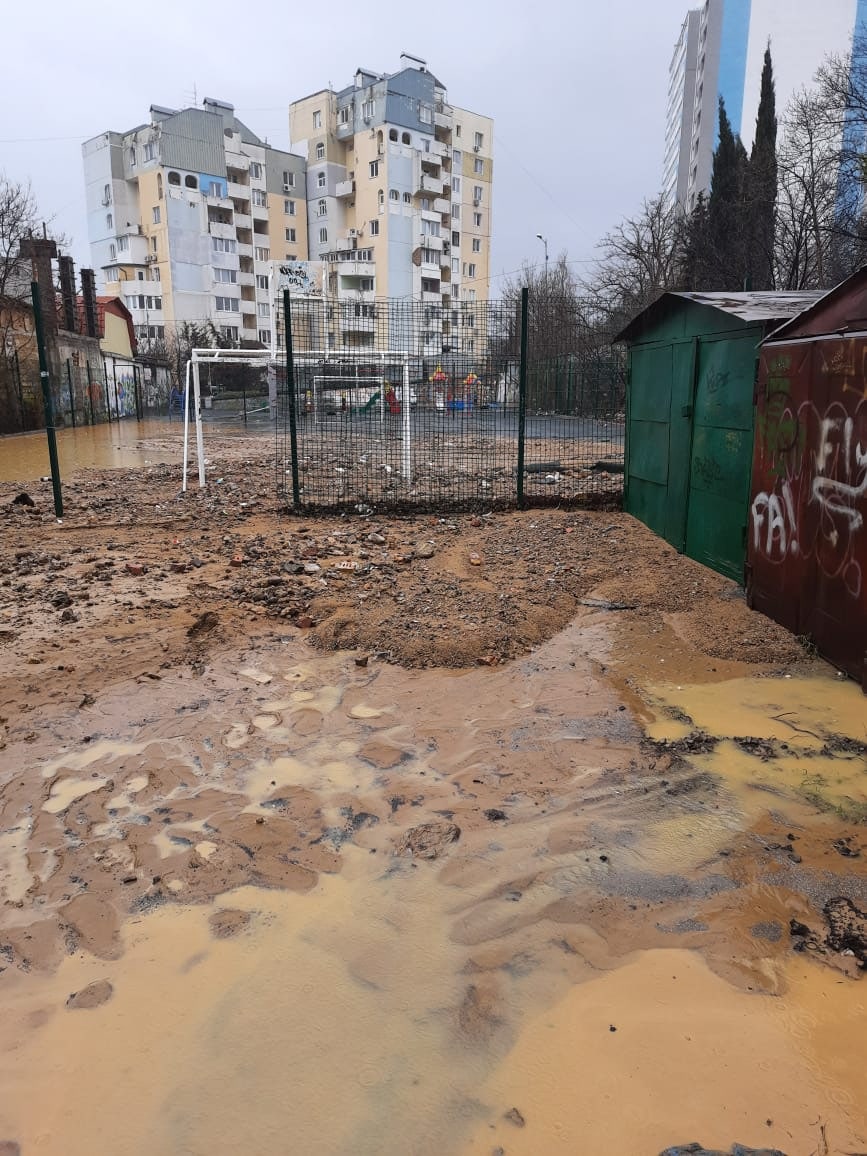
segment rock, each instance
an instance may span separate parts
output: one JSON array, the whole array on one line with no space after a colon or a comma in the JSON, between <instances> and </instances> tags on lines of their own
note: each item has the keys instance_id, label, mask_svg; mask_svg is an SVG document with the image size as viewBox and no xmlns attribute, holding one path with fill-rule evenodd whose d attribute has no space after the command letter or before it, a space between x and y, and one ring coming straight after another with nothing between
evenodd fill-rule
<instances>
[{"instance_id":1,"label":"rock","mask_svg":"<svg viewBox=\"0 0 867 1156\"><path fill-rule=\"evenodd\" d=\"M432 821L409 829L399 839L395 849L395 854L414 858L435 859L442 855L447 847L459 839L461 831L456 824L446 821Z\"/></svg>"},{"instance_id":2,"label":"rock","mask_svg":"<svg viewBox=\"0 0 867 1156\"><path fill-rule=\"evenodd\" d=\"M304 565L301 563L293 561L286 561L288 562L283 562L281 567L284 572L293 575L297 575L304 572Z\"/></svg>"},{"instance_id":3,"label":"rock","mask_svg":"<svg viewBox=\"0 0 867 1156\"><path fill-rule=\"evenodd\" d=\"M231 558L230 565L234 567L240 567L244 566L247 560L245 556L241 554L237 554L239 555L235 555Z\"/></svg>"},{"instance_id":4,"label":"rock","mask_svg":"<svg viewBox=\"0 0 867 1156\"><path fill-rule=\"evenodd\" d=\"M79 621L79 617L72 609L64 609L61 615L61 622L68 623L74 623Z\"/></svg>"},{"instance_id":5,"label":"rock","mask_svg":"<svg viewBox=\"0 0 867 1156\"><path fill-rule=\"evenodd\" d=\"M526 1122L524 1116L517 1107L514 1107L505 1113L503 1118L517 1127L524 1128Z\"/></svg>"},{"instance_id":6,"label":"rock","mask_svg":"<svg viewBox=\"0 0 867 1156\"><path fill-rule=\"evenodd\" d=\"M502 809L490 808L483 812L485 818L492 822L505 821L507 817L505 812Z\"/></svg>"},{"instance_id":7,"label":"rock","mask_svg":"<svg viewBox=\"0 0 867 1156\"><path fill-rule=\"evenodd\" d=\"M66 1002L66 1007L71 1010L86 1010L96 1008L109 1000L113 993L113 985L107 980L100 980L90 984L79 992L71 993Z\"/></svg>"},{"instance_id":8,"label":"rock","mask_svg":"<svg viewBox=\"0 0 867 1156\"><path fill-rule=\"evenodd\" d=\"M366 656L356 657L355 660L355 666L359 668L367 668L369 660L369 656L365 655Z\"/></svg>"},{"instance_id":9,"label":"rock","mask_svg":"<svg viewBox=\"0 0 867 1156\"><path fill-rule=\"evenodd\" d=\"M789 927L790 935L805 938L811 935L811 931L807 925L792 918L790 920Z\"/></svg>"},{"instance_id":10,"label":"rock","mask_svg":"<svg viewBox=\"0 0 867 1156\"><path fill-rule=\"evenodd\" d=\"M314 575L320 573L321 567L318 563L312 562L308 562L303 565L303 572L309 575Z\"/></svg>"},{"instance_id":11,"label":"rock","mask_svg":"<svg viewBox=\"0 0 867 1156\"><path fill-rule=\"evenodd\" d=\"M212 935L216 938L223 939L235 936L249 926L251 919L250 912L238 909L226 909L212 914L209 919L209 923Z\"/></svg>"},{"instance_id":12,"label":"rock","mask_svg":"<svg viewBox=\"0 0 867 1156\"><path fill-rule=\"evenodd\" d=\"M433 543L429 542L423 542L417 544L415 548L415 554L418 559L429 559L433 557L435 553L435 547Z\"/></svg>"},{"instance_id":13,"label":"rock","mask_svg":"<svg viewBox=\"0 0 867 1156\"><path fill-rule=\"evenodd\" d=\"M187 630L188 637L194 638L202 634L207 633L215 629L219 623L219 618L216 612L212 611L206 611L199 615Z\"/></svg>"},{"instance_id":14,"label":"rock","mask_svg":"<svg viewBox=\"0 0 867 1156\"><path fill-rule=\"evenodd\" d=\"M52 606L56 609L60 609L71 606L72 602L71 596L65 591L58 591L53 596L51 600Z\"/></svg>"},{"instance_id":15,"label":"rock","mask_svg":"<svg viewBox=\"0 0 867 1156\"><path fill-rule=\"evenodd\" d=\"M867 912L862 911L846 896L829 899L822 910L829 928L825 941L833 951L851 953L858 961L860 968L867 968Z\"/></svg>"},{"instance_id":16,"label":"rock","mask_svg":"<svg viewBox=\"0 0 867 1156\"><path fill-rule=\"evenodd\" d=\"M20 492L12 501L12 506L27 506L31 507L35 506L35 502L27 492Z\"/></svg>"},{"instance_id":17,"label":"rock","mask_svg":"<svg viewBox=\"0 0 867 1156\"><path fill-rule=\"evenodd\" d=\"M125 567L128 574L135 577L143 576L146 572L146 566L140 563L126 562Z\"/></svg>"},{"instance_id":18,"label":"rock","mask_svg":"<svg viewBox=\"0 0 867 1156\"><path fill-rule=\"evenodd\" d=\"M759 1149L749 1148L736 1143L727 1152L717 1149L710 1150L695 1142L685 1145L678 1145L664 1150L659 1156L786 1156L786 1154L776 1149Z\"/></svg>"},{"instance_id":19,"label":"rock","mask_svg":"<svg viewBox=\"0 0 867 1156\"><path fill-rule=\"evenodd\" d=\"M188 564L184 562L176 561L170 564L171 571L175 573L185 573L189 568Z\"/></svg>"},{"instance_id":20,"label":"rock","mask_svg":"<svg viewBox=\"0 0 867 1156\"><path fill-rule=\"evenodd\" d=\"M471 565L476 566L482 566L482 559L480 555L476 552L472 552L469 556L469 561Z\"/></svg>"},{"instance_id":21,"label":"rock","mask_svg":"<svg viewBox=\"0 0 867 1156\"><path fill-rule=\"evenodd\" d=\"M367 535L367 541L375 545L385 545L387 540L385 536L377 532L373 532Z\"/></svg>"},{"instance_id":22,"label":"rock","mask_svg":"<svg viewBox=\"0 0 867 1156\"><path fill-rule=\"evenodd\" d=\"M301 629L311 629L314 625L314 620L308 615L299 615L295 620L295 625Z\"/></svg>"}]
</instances>

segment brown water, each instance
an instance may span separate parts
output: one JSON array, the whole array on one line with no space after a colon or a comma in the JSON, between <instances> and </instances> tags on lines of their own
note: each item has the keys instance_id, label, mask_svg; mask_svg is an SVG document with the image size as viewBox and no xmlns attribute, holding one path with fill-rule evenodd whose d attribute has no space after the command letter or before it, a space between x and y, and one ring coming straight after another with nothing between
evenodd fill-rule
<instances>
[{"instance_id":1,"label":"brown water","mask_svg":"<svg viewBox=\"0 0 867 1156\"><path fill-rule=\"evenodd\" d=\"M110 423L57 430L58 454L62 479L78 470L97 468L127 468L159 463L182 463L183 422L177 418L172 421L151 418L140 422L133 419L125 419L119 423ZM38 432L0 438L0 481L33 481L50 473L46 433ZM159 444L147 444L156 438Z\"/></svg>"},{"instance_id":2,"label":"brown water","mask_svg":"<svg viewBox=\"0 0 867 1156\"><path fill-rule=\"evenodd\" d=\"M758 759L730 771L726 751L702 757L722 787L703 805L690 795L657 802L638 762L638 728L580 655L581 631L571 627L521 663L458 675L371 667L357 672L345 654L313 658L298 643L272 643L225 657L194 685L168 672L159 684L112 687L59 748L49 733L28 744L23 777L12 757L0 779L21 807L0 848L7 871L7 924L29 917L35 944L53 919L92 937L50 971L6 969L0 1030L0 1137L47 1156L229 1156L244 1150L262 1156L467 1156L561 1154L643 1156L695 1139L726 1150L734 1140L805 1156L818 1150L822 1126L837 1151L867 1149L867 1078L862 1060L867 1014L858 981L789 952L738 938L735 928L756 918L737 890L703 900L718 906L716 939L703 955L647 929L686 913L681 890L657 879L702 879L708 857L758 817L757 799L807 815L798 779L783 767L773 800L746 785L772 772ZM768 732L782 702L812 731L831 720L837 733L859 732L863 718L851 687L831 681L768 679L649 691L661 738L673 707L722 737ZM89 917L64 906L83 879L93 904L111 869L161 879L160 891L195 902L143 904L111 938L98 905ZM462 837L439 862L395 857L396 837L410 825L446 815L461 823ZM233 855L243 842L269 877L296 890L231 887ZM103 980L114 990L101 1007L68 1008L68 996ZM313 835L345 829L346 815L374 815L333 853ZM846 794L860 797L856 768L830 760ZM495 799L509 810L508 822L487 822L479 813ZM734 954L748 981L736 986L720 976ZM785 908L784 886L766 885L767 900ZM139 900L155 893L136 882L124 893ZM300 865L319 854L318 877ZM298 821L280 828L280 808ZM273 842L251 845L256 830ZM700 896L688 912L704 916Z\"/></svg>"}]
</instances>

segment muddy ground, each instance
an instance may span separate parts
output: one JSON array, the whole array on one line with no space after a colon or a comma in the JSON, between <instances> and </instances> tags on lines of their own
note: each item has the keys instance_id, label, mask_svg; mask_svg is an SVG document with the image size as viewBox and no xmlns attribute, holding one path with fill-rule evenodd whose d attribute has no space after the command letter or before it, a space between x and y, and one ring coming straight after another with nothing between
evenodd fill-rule
<instances>
[{"instance_id":1,"label":"muddy ground","mask_svg":"<svg viewBox=\"0 0 867 1156\"><path fill-rule=\"evenodd\" d=\"M431 911L442 909L448 989L439 996L455 1039L498 1063L518 1048L527 1017L584 980L619 967L640 951L693 951L735 992L784 996L803 960L855 989L867 959L867 727L859 693L775 624L749 611L737 586L683 557L619 511L554 510L454 516L297 518L274 498L273 456L254 439L210 440L210 488L180 496L176 465L90 472L67 481L62 525L52 515L49 484L0 484L0 886L0 987L62 972L69 960L95 959L109 966L89 986L68 993L74 1010L94 1016L122 981L130 926L187 907L204 909L213 942L249 935L257 913L231 897L247 886L315 896L330 878L402 888L413 873L424 872ZM713 1143L768 1140L791 1155L817 1151L830 1114L838 1141L867 1146L860 1066L843 1038L834 1071L818 1080L819 1125L751 1118ZM356 982L379 988L393 943L325 936ZM491 1143L467 1151L524 1151L498 1106L480 1093L454 1117L490 1128ZM7 1044L36 1056L49 1004L7 1023ZM305 1151L404 1151L396 1136L380 1145L359 1132ZM460 1152L457 1134L421 1112L426 1138L419 1152ZM152 1148L122 1145L109 1151L223 1151L218 1145L181 1148L177 1135ZM666 1130L641 1152L696 1138ZM10 1113L1 1123L27 1137L28 1117ZM625 1133L610 1149L631 1156L637 1133ZM51 1152L87 1151L87 1124L80 1145L57 1141ZM433 1115L453 1115L444 1097Z\"/></svg>"}]
</instances>

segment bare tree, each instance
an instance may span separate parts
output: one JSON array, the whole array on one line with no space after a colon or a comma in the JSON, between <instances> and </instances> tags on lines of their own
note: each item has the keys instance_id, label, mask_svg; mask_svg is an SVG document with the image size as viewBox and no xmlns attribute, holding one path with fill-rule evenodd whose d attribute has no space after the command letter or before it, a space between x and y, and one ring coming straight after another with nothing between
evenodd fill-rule
<instances>
[{"instance_id":1,"label":"bare tree","mask_svg":"<svg viewBox=\"0 0 867 1156\"><path fill-rule=\"evenodd\" d=\"M684 268L685 218L677 206L667 206L662 195L644 202L639 214L620 223L604 237L598 245L601 255L596 268L583 285L587 293L601 301L615 326L624 324L653 301L665 290L684 288Z\"/></svg>"}]
</instances>

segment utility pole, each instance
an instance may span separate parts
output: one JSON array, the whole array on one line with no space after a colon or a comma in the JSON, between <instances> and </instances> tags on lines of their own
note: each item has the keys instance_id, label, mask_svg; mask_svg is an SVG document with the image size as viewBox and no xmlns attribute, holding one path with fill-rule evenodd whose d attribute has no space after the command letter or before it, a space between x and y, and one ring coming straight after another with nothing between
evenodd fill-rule
<instances>
[{"instance_id":1,"label":"utility pole","mask_svg":"<svg viewBox=\"0 0 867 1156\"><path fill-rule=\"evenodd\" d=\"M547 239L542 234L537 234L537 239L543 242L544 249L545 271L545 286L547 291L548 283L548 263L549 259Z\"/></svg>"}]
</instances>

